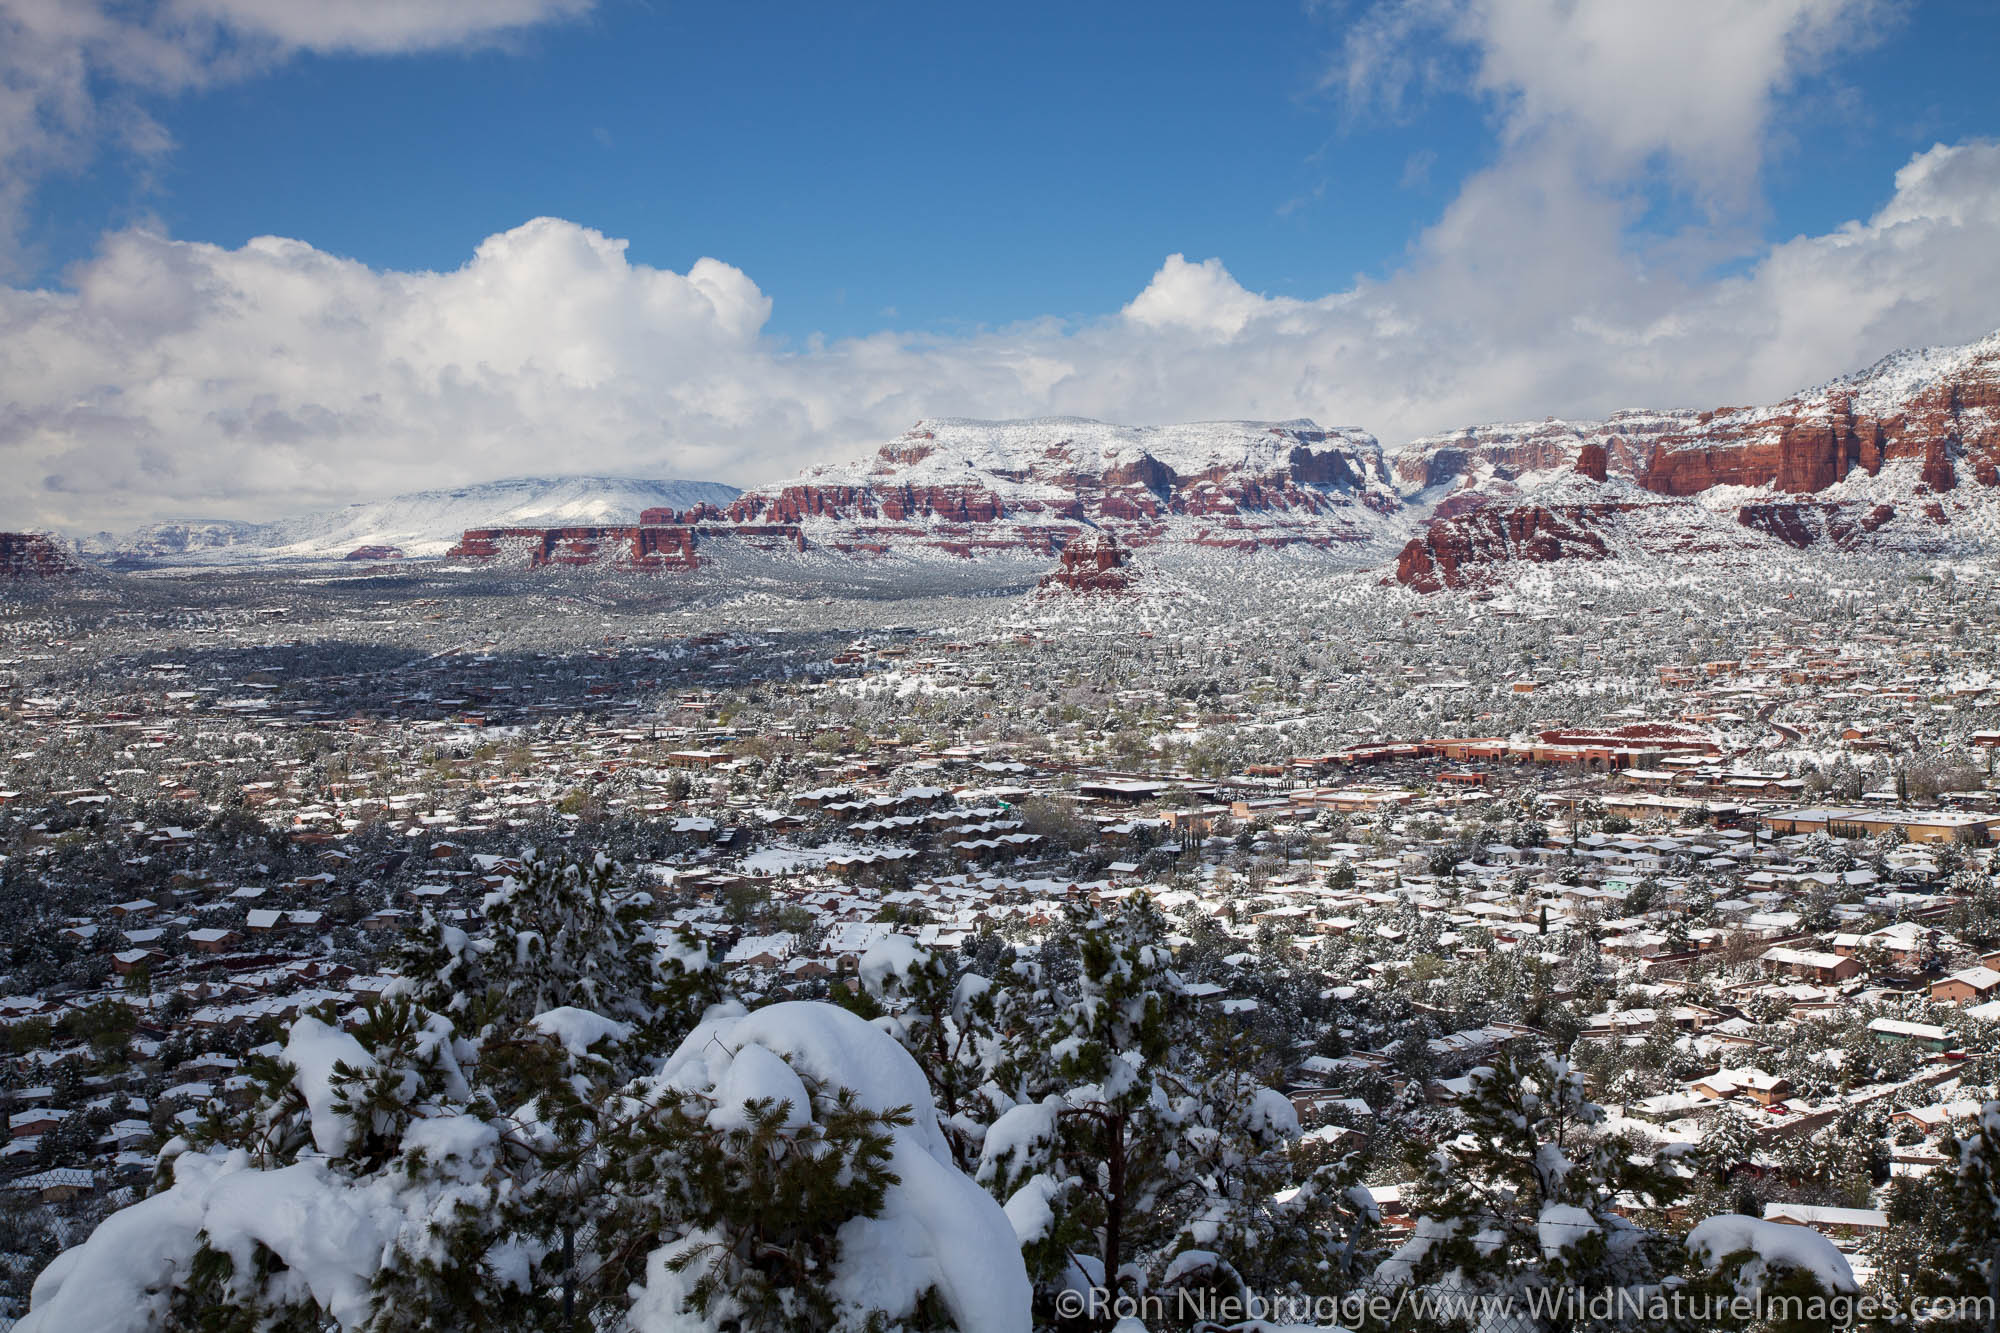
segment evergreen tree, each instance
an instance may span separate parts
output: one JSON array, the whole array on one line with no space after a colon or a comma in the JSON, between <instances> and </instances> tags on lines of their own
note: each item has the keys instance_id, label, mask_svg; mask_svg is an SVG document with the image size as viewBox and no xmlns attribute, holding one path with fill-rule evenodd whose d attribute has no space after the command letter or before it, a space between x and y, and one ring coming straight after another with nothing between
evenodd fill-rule
<instances>
[{"instance_id":1,"label":"evergreen tree","mask_svg":"<svg viewBox=\"0 0 2000 1333\"><path fill-rule=\"evenodd\" d=\"M1311 1191L1276 1199L1296 1178L1289 1147L1300 1131L1289 1101L1260 1083L1255 1072L1266 1062L1248 1043L1209 1023L1193 1007L1166 943L1167 922L1143 896L1108 918L1084 914L1073 920L1057 955L1013 974L1033 998L1013 1005L994 1079L1015 1096L985 1135L978 1177L1018 1215L1040 1218L1023 1240L1043 1312L1072 1275L1129 1293L1194 1283L1240 1294L1250 1283L1297 1284L1301 1274L1285 1263L1286 1246L1304 1269L1321 1263L1320 1243L1354 1246L1357 1204L1340 1160L1308 1165Z\"/></svg>"},{"instance_id":2,"label":"evergreen tree","mask_svg":"<svg viewBox=\"0 0 2000 1333\"><path fill-rule=\"evenodd\" d=\"M976 1165L985 1127L1004 1107L995 1104L994 1065L1000 1055L998 1037L1001 1026L1018 1022L1011 1011L1020 998L1017 988L995 986L989 978L971 969L962 956L926 950L904 936L890 936L872 946L859 963L860 992L837 991L836 1001L867 1016L886 1012L892 1035L910 1051L929 1080L955 1160L967 1171Z\"/></svg>"},{"instance_id":3,"label":"evergreen tree","mask_svg":"<svg viewBox=\"0 0 2000 1333\"><path fill-rule=\"evenodd\" d=\"M1524 1302L1535 1288L1572 1288L1586 1292L1637 1287L1657 1279L1664 1271L1657 1239L1622 1213L1630 1203L1664 1208L1681 1192L1678 1180L1631 1144L1600 1132L1604 1112L1584 1096L1581 1075L1553 1056L1502 1052L1492 1065L1471 1071L1469 1092L1459 1106L1458 1133L1417 1154L1416 1233L1376 1274L1382 1282L1423 1286L1446 1284L1464 1292Z\"/></svg>"},{"instance_id":4,"label":"evergreen tree","mask_svg":"<svg viewBox=\"0 0 2000 1333\"><path fill-rule=\"evenodd\" d=\"M111 1218L71 1257L23 1326L36 1333L73 1329L413 1333L419 1330L755 1327L821 1331L1024 1328L1029 1292L1005 1215L953 1166L921 1073L893 1040L827 1004L781 1004L752 1015L725 1003L707 953L683 937L655 944L609 865L529 862L522 876L487 896L480 934L428 921L408 951L410 973L344 1030L330 1009L298 1018L280 1052L257 1063L263 1093L254 1105L169 1148L156 1195ZM861 1280L915 1233L953 1237L934 1258ZM121 1257L135 1248L152 1257L138 1274Z\"/></svg>"},{"instance_id":5,"label":"evergreen tree","mask_svg":"<svg viewBox=\"0 0 2000 1333\"><path fill-rule=\"evenodd\" d=\"M1937 1255L1939 1285L1947 1294L1987 1298L1990 1319L2000 1308L2000 1100L1985 1102L1974 1129L1955 1140L1955 1162L1939 1175L1939 1200L1942 1227Z\"/></svg>"}]
</instances>

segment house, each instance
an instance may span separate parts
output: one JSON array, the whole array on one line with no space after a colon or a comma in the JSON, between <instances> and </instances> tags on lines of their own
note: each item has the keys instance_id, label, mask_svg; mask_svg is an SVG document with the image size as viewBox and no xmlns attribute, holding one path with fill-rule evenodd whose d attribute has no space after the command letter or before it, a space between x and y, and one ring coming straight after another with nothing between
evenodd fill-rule
<instances>
[{"instance_id":1,"label":"house","mask_svg":"<svg viewBox=\"0 0 2000 1333\"><path fill-rule=\"evenodd\" d=\"M121 976L129 976L143 969L149 970L158 963L165 961L167 955L158 949L132 949L115 953L112 957L113 972Z\"/></svg>"},{"instance_id":2,"label":"house","mask_svg":"<svg viewBox=\"0 0 2000 1333\"><path fill-rule=\"evenodd\" d=\"M1962 1006L2000 997L2000 971L1982 965L1963 970L1932 984L1930 994L1933 1000Z\"/></svg>"},{"instance_id":3,"label":"house","mask_svg":"<svg viewBox=\"0 0 2000 1333\"><path fill-rule=\"evenodd\" d=\"M1772 1202L1764 1207L1764 1220L1772 1222L1807 1227L1829 1236L1853 1236L1885 1230L1890 1224L1885 1210L1846 1208Z\"/></svg>"},{"instance_id":4,"label":"house","mask_svg":"<svg viewBox=\"0 0 2000 1333\"><path fill-rule=\"evenodd\" d=\"M1921 966L1925 955L1943 943L1944 938L1939 932L1916 922L1904 921L1864 934L1840 933L1833 937L1833 952L1844 956L1872 948L1880 948L1895 966L1909 969Z\"/></svg>"},{"instance_id":5,"label":"house","mask_svg":"<svg viewBox=\"0 0 2000 1333\"><path fill-rule=\"evenodd\" d=\"M726 962L735 966L776 968L791 957L797 942L796 936L787 932L762 936L746 936L727 953Z\"/></svg>"},{"instance_id":6,"label":"house","mask_svg":"<svg viewBox=\"0 0 2000 1333\"><path fill-rule=\"evenodd\" d=\"M214 954L228 951L240 942L241 937L236 931L218 928L203 928L189 931L186 938L191 947L201 952Z\"/></svg>"},{"instance_id":7,"label":"house","mask_svg":"<svg viewBox=\"0 0 2000 1333\"><path fill-rule=\"evenodd\" d=\"M1892 1114L1890 1120L1892 1124L1908 1124L1914 1126L1927 1135L1953 1122L1977 1118L1982 1104L1968 1099L1899 1110Z\"/></svg>"},{"instance_id":8,"label":"house","mask_svg":"<svg viewBox=\"0 0 2000 1333\"><path fill-rule=\"evenodd\" d=\"M70 1115L68 1111L45 1107L37 1107L11 1115L9 1119L9 1135L16 1139L40 1135L55 1130Z\"/></svg>"},{"instance_id":9,"label":"house","mask_svg":"<svg viewBox=\"0 0 2000 1333\"><path fill-rule=\"evenodd\" d=\"M86 1169L69 1167L58 1167L18 1178L7 1183L6 1188L11 1193L33 1193L43 1202L64 1202L95 1191L97 1184L95 1172Z\"/></svg>"},{"instance_id":10,"label":"house","mask_svg":"<svg viewBox=\"0 0 2000 1333\"><path fill-rule=\"evenodd\" d=\"M1992 841L1994 833L2000 830L2000 815L1939 811L1891 810L1858 807L1816 807L1773 812L1760 816L1760 822L1778 836L1829 832L1839 836L1873 836L1899 828L1909 842L1938 842L1969 841L1982 845Z\"/></svg>"},{"instance_id":11,"label":"house","mask_svg":"<svg viewBox=\"0 0 2000 1333\"><path fill-rule=\"evenodd\" d=\"M1765 951L1760 960L1768 973L1796 976L1824 984L1848 980L1861 974L1862 968L1858 959L1827 952L1799 950L1785 947L1774 947Z\"/></svg>"},{"instance_id":12,"label":"house","mask_svg":"<svg viewBox=\"0 0 2000 1333\"><path fill-rule=\"evenodd\" d=\"M1740 1095L1762 1106L1769 1106L1783 1100L1791 1094L1792 1086L1789 1081L1753 1067L1718 1070L1715 1074L1691 1081L1688 1089L1699 1096L1719 1100L1730 1099Z\"/></svg>"},{"instance_id":13,"label":"house","mask_svg":"<svg viewBox=\"0 0 2000 1333\"><path fill-rule=\"evenodd\" d=\"M1951 1044L1951 1033L1946 1028L1883 1017L1871 1021L1867 1028L1880 1044L1914 1042L1937 1052L1948 1050Z\"/></svg>"}]
</instances>

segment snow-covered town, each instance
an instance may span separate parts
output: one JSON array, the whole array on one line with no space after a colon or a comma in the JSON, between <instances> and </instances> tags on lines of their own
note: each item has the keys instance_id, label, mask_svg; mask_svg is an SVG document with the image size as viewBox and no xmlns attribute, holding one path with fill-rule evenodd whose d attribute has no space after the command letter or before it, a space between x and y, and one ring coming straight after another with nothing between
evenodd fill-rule
<instances>
[{"instance_id":1,"label":"snow-covered town","mask_svg":"<svg viewBox=\"0 0 2000 1333\"><path fill-rule=\"evenodd\" d=\"M961 5L465 0L0 0L0 1333L2000 1333L2000 81L2000 4L1975 0L1165 0Z\"/></svg>"},{"instance_id":2,"label":"snow-covered town","mask_svg":"<svg viewBox=\"0 0 2000 1333\"><path fill-rule=\"evenodd\" d=\"M1784 570L1633 588L1568 573L1482 597L1431 599L1300 561L1262 556L1220 570L1152 563L1153 592L939 596L920 562L900 597L856 596L832 569L787 601L716 581L634 585L594 574L371 571L307 578L258 572L138 581L101 600L15 601L6 621L0 884L7 898L6 1296L18 1316L47 1260L156 1188L161 1164L272 1116L270 1062L297 1062L301 1029L356 1030L412 990L411 939L491 935L494 907L548 865L605 861L637 934L712 962L707 981L746 1007L839 1001L921 1050L941 1026L967 1042L993 1017L928 1013L907 972L988 979L1144 918L1174 1010L1276 1128L1241 1160L1366 1190L1365 1205L1341 1204L1346 1274L1259 1280L1333 1293L1430 1234L1438 1148L1453 1147L1494 1069L1562 1068L1599 1136L1643 1153L1675 1188L1651 1200L1604 1184L1593 1227L1670 1226L1728 1213L1821 1236L1840 1285L1881 1294L1915 1291L1936 1248L1921 1224L2000 1077L2000 894L1993 875L2000 731L1999 596L1967 570L1879 560L1836 582ZM941 1134L1016 1224L1045 1301L1071 1277L1033 1266L1051 1227L1093 1215L1058 1198L1026 1207L1061 1174L993 1165L1038 1102L992 1081L994 1053L1062 1012L1046 986L1010 996L1016 1025L942 1079ZM1154 1282L1249 1281L1257 1227L1328 1227L1242 1200L1207 1204L1127 1227Z\"/></svg>"}]
</instances>

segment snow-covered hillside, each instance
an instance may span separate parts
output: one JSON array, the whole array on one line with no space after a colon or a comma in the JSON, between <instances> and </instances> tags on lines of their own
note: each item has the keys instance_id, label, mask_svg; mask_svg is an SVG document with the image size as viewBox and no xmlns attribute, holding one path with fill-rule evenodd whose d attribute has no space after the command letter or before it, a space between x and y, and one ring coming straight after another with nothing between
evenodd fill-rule
<instances>
[{"instance_id":1,"label":"snow-covered hillside","mask_svg":"<svg viewBox=\"0 0 2000 1333\"><path fill-rule=\"evenodd\" d=\"M796 478L747 491L720 514L732 523L796 525L809 545L876 555L928 548L963 558L1007 549L1053 555L1067 539L1088 528L1113 528L1128 545L1183 544L1248 551L1298 545L1356 553L1406 535L1396 494L1375 438L1355 428L1324 429L1307 420L1203 422L1134 428L1066 416L1015 421L927 419L870 455L814 468Z\"/></svg>"},{"instance_id":2,"label":"snow-covered hillside","mask_svg":"<svg viewBox=\"0 0 2000 1333\"><path fill-rule=\"evenodd\" d=\"M647 508L684 509L702 503L726 505L740 492L732 486L707 482L580 476L516 478L449 489L422 491L259 524L227 520L202 519L156 523L122 535L100 534L81 543L84 553L114 560L153 564L224 564L341 559L362 547L392 548L411 558L444 555L467 527L632 523Z\"/></svg>"},{"instance_id":3,"label":"snow-covered hillside","mask_svg":"<svg viewBox=\"0 0 2000 1333\"><path fill-rule=\"evenodd\" d=\"M1076 417L1051 417L1009 421L950 418L927 419L875 455L814 467L801 480L824 486L865 486L891 476L899 484L940 485L964 483L973 472L982 480L1017 481L1023 477L1101 478L1152 459L1182 478L1229 472L1261 477L1289 468L1295 449L1340 450L1365 464L1378 462L1382 450L1372 434L1355 427L1322 428L1311 420L1198 422L1156 426L1127 426Z\"/></svg>"}]
</instances>

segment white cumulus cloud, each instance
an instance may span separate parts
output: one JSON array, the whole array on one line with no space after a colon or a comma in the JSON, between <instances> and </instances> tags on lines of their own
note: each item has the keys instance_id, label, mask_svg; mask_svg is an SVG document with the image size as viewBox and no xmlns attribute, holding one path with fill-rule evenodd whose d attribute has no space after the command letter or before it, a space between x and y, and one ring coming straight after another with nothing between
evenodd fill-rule
<instances>
[{"instance_id":1,"label":"white cumulus cloud","mask_svg":"<svg viewBox=\"0 0 2000 1333\"><path fill-rule=\"evenodd\" d=\"M1558 139L1580 170L1616 179L1663 158L1681 186L1740 205L1752 190L1768 144L1767 129L1779 96L1822 69L1835 55L1871 44L1896 15L1889 0L1674 0L1670 3L1593 3L1576 0L1380 0L1351 15L1327 81L1342 88L1355 111L1380 103L1400 112L1417 99L1456 91L1491 97L1505 144L1516 147L1547 136Z\"/></svg>"},{"instance_id":2,"label":"white cumulus cloud","mask_svg":"<svg viewBox=\"0 0 2000 1333\"><path fill-rule=\"evenodd\" d=\"M146 108L147 98L225 84L271 69L299 53L382 55L438 50L497 40L535 25L585 13L590 0L0 0L0 272L19 264L20 223L36 186L52 174L85 168L108 143L145 160L169 151L172 139Z\"/></svg>"},{"instance_id":3,"label":"white cumulus cloud","mask_svg":"<svg viewBox=\"0 0 2000 1333\"><path fill-rule=\"evenodd\" d=\"M1070 413L1128 422L1308 416L1373 429L1388 442L1484 421L1767 401L1910 344L1969 340L2000 326L2000 146L1981 140L1932 146L1875 187L1880 204L1825 234L1759 242L1757 183L1784 98L1878 33L1887 11L1874 0L1695 0L1655 5L1580 4L1572 0L1408 0L1353 10L1333 79L1359 108L1451 94L1479 97L1494 114L1497 148L1388 272L1310 301L1246 290L1220 257L1172 255L1122 309L1080 322L1047 319L957 337L892 333L794 346L765 334L773 302L750 274L712 258L677 273L635 260L625 243L572 221L544 217L487 238L451 272L382 271L293 240L264 237L232 249L130 229L112 234L56 288L0 290L0 524L88 531L170 516L261 517L406 490L531 473L618 473L760 483L881 441L922 416ZM220 79L299 50L400 51L475 41L582 10L588 0L324 0L308 7L251 0L0 0L0 220L8 186L109 135L121 88L169 90ZM1694 202L1705 221L1668 235L1645 230L1661 189ZM137 111L120 133L140 147L160 138Z\"/></svg>"},{"instance_id":4,"label":"white cumulus cloud","mask_svg":"<svg viewBox=\"0 0 2000 1333\"><path fill-rule=\"evenodd\" d=\"M571 222L543 218L485 240L463 267L444 273L381 271L294 240L258 238L235 250L130 231L112 236L63 290L0 290L0 474L0 522L95 531L173 513L256 517L415 488L528 473L601 472L762 482L891 436L920 416L1073 413L1134 422L1302 415L1371 427L1389 441L1484 420L1768 400L1909 343L1972 339L2000 321L2000 145L1971 141L1918 153L1896 176L1893 195L1871 216L1773 246L1740 274L1712 280L1657 273L1624 246L1620 211L1557 167L1476 175L1395 274L1308 302L1248 292L1217 262L1172 257L1121 312L1078 324L1044 321L958 338L889 334L789 348L762 332L772 304L748 274L710 258L680 274L633 261L623 243Z\"/></svg>"}]
</instances>

